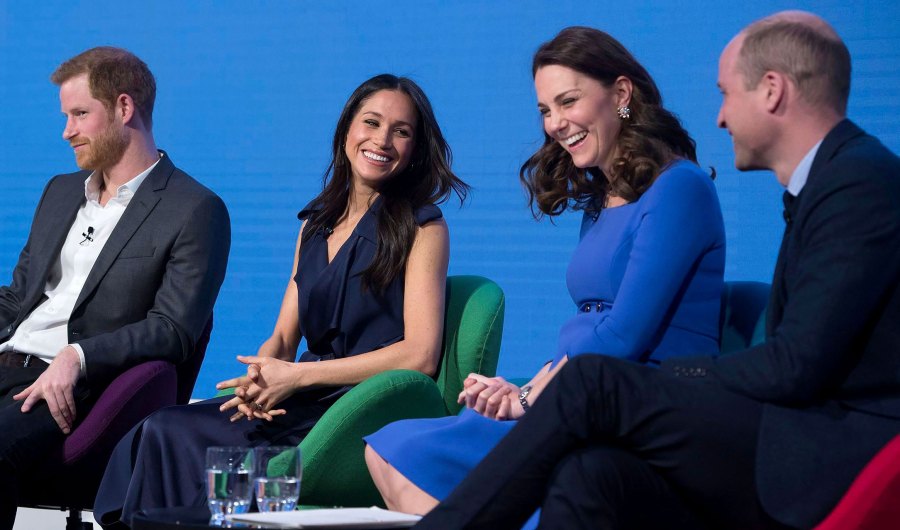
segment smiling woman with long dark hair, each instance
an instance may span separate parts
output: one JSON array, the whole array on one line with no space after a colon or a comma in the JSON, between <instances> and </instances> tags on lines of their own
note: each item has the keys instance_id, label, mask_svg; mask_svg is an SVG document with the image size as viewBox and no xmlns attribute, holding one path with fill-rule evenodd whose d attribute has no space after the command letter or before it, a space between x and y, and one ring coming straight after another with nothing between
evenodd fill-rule
<instances>
[{"instance_id":1,"label":"smiling woman with long dark hair","mask_svg":"<svg viewBox=\"0 0 900 530\"><path fill-rule=\"evenodd\" d=\"M369 79L355 90L344 107L334 134L332 160L325 174L323 191L298 214L303 222L294 253L294 262L274 331L253 356L238 356L248 374L218 383L218 389L234 389L234 395L156 412L129 433L115 450L98 493L94 515L104 524L123 523L129 526L135 511L156 507L204 505L204 453L212 445L296 445L334 401L356 383L387 369L413 369L433 376L439 360L449 251L448 230L437 205L455 192L463 201L468 188L450 169L451 155L424 92L410 79L385 74ZM301 336L306 339L308 348L295 363Z\"/></svg>"},{"instance_id":2,"label":"smiling woman with long dark hair","mask_svg":"<svg viewBox=\"0 0 900 530\"><path fill-rule=\"evenodd\" d=\"M713 180L697 166L694 143L675 116L663 107L659 90L645 68L613 37L593 28L571 27L537 49L533 63L534 82L544 133L543 145L523 164L520 175L536 217L556 216L570 209L583 211L581 239L572 256L566 279L577 312L560 330L556 351L546 353L551 360L521 389L499 377L489 378L471 373L458 400L469 408L457 417L395 422L367 438L366 458L372 477L389 507L412 513L426 513L445 497L515 424L569 358L586 353L597 353L652 365L668 357L717 351L719 310L724 268L724 227Z\"/></svg>"}]
</instances>

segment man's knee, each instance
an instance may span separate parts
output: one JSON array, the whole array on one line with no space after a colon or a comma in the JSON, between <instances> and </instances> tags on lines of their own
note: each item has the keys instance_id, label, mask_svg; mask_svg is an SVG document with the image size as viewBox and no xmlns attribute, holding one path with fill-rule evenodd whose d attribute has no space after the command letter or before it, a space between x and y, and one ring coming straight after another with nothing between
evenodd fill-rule
<instances>
[{"instance_id":1,"label":"man's knee","mask_svg":"<svg viewBox=\"0 0 900 530\"><path fill-rule=\"evenodd\" d=\"M608 493L616 493L621 491L623 482L628 481L630 476L642 465L646 465L635 457L624 450L606 447L596 447L575 452L568 456L557 466L553 483L561 485L570 490L584 492L585 496L592 497L598 496L606 497Z\"/></svg>"},{"instance_id":2,"label":"man's knee","mask_svg":"<svg viewBox=\"0 0 900 530\"><path fill-rule=\"evenodd\" d=\"M575 452L569 455L556 466L542 509L541 528L563 527L570 528L593 528L600 524L611 527L620 521L620 512L623 507L623 487L621 466L616 462L619 450L608 450L602 446Z\"/></svg>"},{"instance_id":3,"label":"man's knee","mask_svg":"<svg viewBox=\"0 0 900 530\"><path fill-rule=\"evenodd\" d=\"M558 464L543 506L542 528L552 526L578 528L591 528L600 527L638 529L663 527L676 528L703 528L677 497L663 478L646 461L626 450L603 446L596 446L575 452ZM653 506L654 513L647 512L646 506Z\"/></svg>"},{"instance_id":4,"label":"man's knee","mask_svg":"<svg viewBox=\"0 0 900 530\"><path fill-rule=\"evenodd\" d=\"M373 477L379 476L382 474L384 466L384 461L372 447L366 443L364 453L364 458L370 473Z\"/></svg>"}]
</instances>

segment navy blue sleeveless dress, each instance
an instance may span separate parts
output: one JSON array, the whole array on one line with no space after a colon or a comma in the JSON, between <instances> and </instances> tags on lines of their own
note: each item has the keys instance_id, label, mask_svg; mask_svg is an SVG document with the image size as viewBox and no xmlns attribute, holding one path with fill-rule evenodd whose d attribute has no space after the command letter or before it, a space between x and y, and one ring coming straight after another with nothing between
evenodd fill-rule
<instances>
[{"instance_id":1,"label":"navy blue sleeveless dress","mask_svg":"<svg viewBox=\"0 0 900 530\"><path fill-rule=\"evenodd\" d=\"M94 507L95 520L109 525L119 520L131 526L133 515L140 510L163 507L188 506L205 506L205 451L208 446L297 445L332 403L351 387L301 390L277 406L288 413L271 421L229 421L230 412L222 413L217 409L227 398L217 398L193 404L165 408L151 415L127 434L114 450L100 486ZM378 197L360 220L351 235L329 264L326 236L316 232L303 243L294 280L298 288L300 328L309 349L301 355L298 362L314 362L362 354L395 343L403 338L404 275L396 277L382 293L362 289L360 273L368 267L375 254L377 218L382 202ZM421 225L443 216L438 206L428 205L416 211L416 221ZM307 205L298 216L301 220L316 215L316 210Z\"/></svg>"}]
</instances>

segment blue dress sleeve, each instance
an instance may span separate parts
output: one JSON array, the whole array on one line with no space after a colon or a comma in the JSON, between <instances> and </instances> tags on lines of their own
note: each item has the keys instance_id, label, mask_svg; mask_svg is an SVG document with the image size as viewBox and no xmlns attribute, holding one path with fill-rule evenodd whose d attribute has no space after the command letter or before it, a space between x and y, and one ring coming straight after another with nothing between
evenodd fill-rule
<instances>
[{"instance_id":1,"label":"blue dress sleeve","mask_svg":"<svg viewBox=\"0 0 900 530\"><path fill-rule=\"evenodd\" d=\"M715 189L709 176L692 164L681 163L661 174L641 199L641 216L633 238L633 244L618 291L611 309L603 314L598 322L596 313L580 313L568 321L561 330L559 356L597 353L644 362L644 357L654 340L667 324L666 318L681 291L690 280L694 269L707 251L722 243L723 232L721 211Z\"/></svg>"}]
</instances>

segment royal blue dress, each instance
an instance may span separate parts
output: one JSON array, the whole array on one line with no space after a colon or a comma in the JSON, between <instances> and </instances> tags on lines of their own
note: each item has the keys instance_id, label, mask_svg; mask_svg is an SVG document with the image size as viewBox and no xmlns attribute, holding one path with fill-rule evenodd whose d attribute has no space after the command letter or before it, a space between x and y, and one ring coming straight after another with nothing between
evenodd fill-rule
<instances>
[{"instance_id":1,"label":"royal blue dress","mask_svg":"<svg viewBox=\"0 0 900 530\"><path fill-rule=\"evenodd\" d=\"M718 352L718 327L725 258L724 227L716 191L711 178L689 161L678 161L665 170L636 202L602 210L597 217L585 214L580 239L567 270L567 285L578 312L561 327L555 361L584 353L598 353L655 365L669 356ZM438 500L444 499L517 422L490 420L467 408L457 416L432 419L414 419L395 422L364 439L377 453L413 483Z\"/></svg>"},{"instance_id":2,"label":"royal blue dress","mask_svg":"<svg viewBox=\"0 0 900 530\"><path fill-rule=\"evenodd\" d=\"M120 520L130 526L136 511L153 508L206 505L205 478L205 450L210 446L297 445L332 403L351 387L330 387L297 392L278 406L288 413L271 421L228 421L232 412L222 413L217 408L229 397L213 399L189 405L169 407L154 413L129 432L116 447L103 477L94 506L95 519L105 525ZM297 362L313 362L362 354L403 340L404 274L395 278L381 294L362 288L360 273L368 267L375 255L377 216L382 202L379 197L362 217L351 235L329 264L325 233L315 233L303 243L294 280L297 284L301 335L306 338L308 349ZM416 211L416 221L421 225L443 216L437 206L429 205ZM317 210L308 206L298 215L303 220L315 214Z\"/></svg>"}]
</instances>

